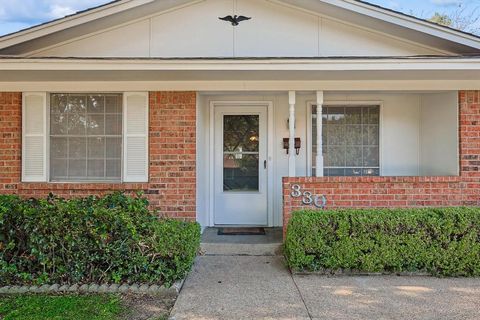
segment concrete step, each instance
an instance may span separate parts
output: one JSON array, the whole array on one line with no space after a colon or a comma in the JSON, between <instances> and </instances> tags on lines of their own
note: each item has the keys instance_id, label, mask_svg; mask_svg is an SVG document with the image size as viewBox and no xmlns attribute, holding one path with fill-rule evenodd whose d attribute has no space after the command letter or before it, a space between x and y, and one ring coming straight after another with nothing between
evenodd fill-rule
<instances>
[{"instance_id":1,"label":"concrete step","mask_svg":"<svg viewBox=\"0 0 480 320\"><path fill-rule=\"evenodd\" d=\"M282 243L267 243L263 244L241 243L201 243L201 250L204 255L213 255L236 256L275 256L282 255Z\"/></svg>"},{"instance_id":2,"label":"concrete step","mask_svg":"<svg viewBox=\"0 0 480 320\"><path fill-rule=\"evenodd\" d=\"M265 228L266 234L264 235L218 235L218 228L207 228L203 233L202 237L201 248L204 255L245 256L271 256L282 255L282 237L283 233L281 228Z\"/></svg>"}]
</instances>

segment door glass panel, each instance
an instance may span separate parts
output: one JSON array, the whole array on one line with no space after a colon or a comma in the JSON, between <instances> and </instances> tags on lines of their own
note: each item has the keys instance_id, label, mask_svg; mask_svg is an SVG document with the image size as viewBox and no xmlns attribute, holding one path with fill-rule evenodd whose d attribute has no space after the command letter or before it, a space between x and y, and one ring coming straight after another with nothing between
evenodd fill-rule
<instances>
[{"instance_id":1,"label":"door glass panel","mask_svg":"<svg viewBox=\"0 0 480 320\"><path fill-rule=\"evenodd\" d=\"M259 191L259 154L224 154L224 191Z\"/></svg>"},{"instance_id":2,"label":"door glass panel","mask_svg":"<svg viewBox=\"0 0 480 320\"><path fill-rule=\"evenodd\" d=\"M224 168L223 173L223 190L227 192L238 191L259 191L259 123L259 115L224 115L224 122L223 147Z\"/></svg>"},{"instance_id":3,"label":"door glass panel","mask_svg":"<svg viewBox=\"0 0 480 320\"><path fill-rule=\"evenodd\" d=\"M224 152L259 152L259 115L224 115Z\"/></svg>"}]
</instances>

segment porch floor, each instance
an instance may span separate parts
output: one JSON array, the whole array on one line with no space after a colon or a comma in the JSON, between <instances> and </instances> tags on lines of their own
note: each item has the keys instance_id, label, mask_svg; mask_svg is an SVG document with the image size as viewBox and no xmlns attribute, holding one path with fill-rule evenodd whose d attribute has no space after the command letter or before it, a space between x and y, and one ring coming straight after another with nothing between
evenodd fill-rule
<instances>
[{"instance_id":1,"label":"porch floor","mask_svg":"<svg viewBox=\"0 0 480 320\"><path fill-rule=\"evenodd\" d=\"M201 244L202 250L205 255L232 255L255 256L272 256L281 254L282 243L283 239L283 233L282 228L265 228L266 234L264 235L218 235L218 228L207 228L202 235Z\"/></svg>"}]
</instances>

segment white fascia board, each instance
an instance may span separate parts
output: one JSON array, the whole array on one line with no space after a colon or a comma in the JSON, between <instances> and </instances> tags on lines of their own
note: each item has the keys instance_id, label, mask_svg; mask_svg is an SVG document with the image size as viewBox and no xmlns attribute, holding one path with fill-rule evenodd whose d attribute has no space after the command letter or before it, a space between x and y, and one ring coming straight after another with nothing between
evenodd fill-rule
<instances>
[{"instance_id":1,"label":"white fascia board","mask_svg":"<svg viewBox=\"0 0 480 320\"><path fill-rule=\"evenodd\" d=\"M0 49L6 48L14 45L28 41L76 26L117 13L146 4L153 2L154 0L122 0L124 1L115 2L86 11L82 13L76 14L47 23L15 33L1 37L0 38Z\"/></svg>"},{"instance_id":2,"label":"white fascia board","mask_svg":"<svg viewBox=\"0 0 480 320\"><path fill-rule=\"evenodd\" d=\"M403 27L419 31L436 37L441 38L475 48L480 49L480 40L478 37L448 28L437 25L399 13L353 0L321 0L322 2L358 13Z\"/></svg>"},{"instance_id":3,"label":"white fascia board","mask_svg":"<svg viewBox=\"0 0 480 320\"><path fill-rule=\"evenodd\" d=\"M174 60L117 59L0 59L0 70L45 71L241 71L375 71L405 70L414 71L428 71L437 70L441 71L454 70L480 70L480 57L478 58L444 58L430 59L426 58L404 59L325 59L317 60L287 59L281 60L277 59L247 60L224 60L220 59L214 60L204 59L180 60Z\"/></svg>"}]
</instances>

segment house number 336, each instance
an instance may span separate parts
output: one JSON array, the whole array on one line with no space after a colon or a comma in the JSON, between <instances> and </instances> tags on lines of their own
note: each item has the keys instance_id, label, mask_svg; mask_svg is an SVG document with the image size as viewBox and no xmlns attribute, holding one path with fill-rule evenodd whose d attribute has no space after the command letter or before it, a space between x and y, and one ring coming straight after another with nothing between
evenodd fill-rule
<instances>
[{"instance_id":1,"label":"house number 336","mask_svg":"<svg viewBox=\"0 0 480 320\"><path fill-rule=\"evenodd\" d=\"M312 205L318 208L324 209L326 207L327 201L326 197L323 195L314 195L310 192L308 191L304 191L303 193L301 186L299 185L292 185L292 189L291 196L294 198L302 198L302 203L305 205Z\"/></svg>"}]
</instances>

